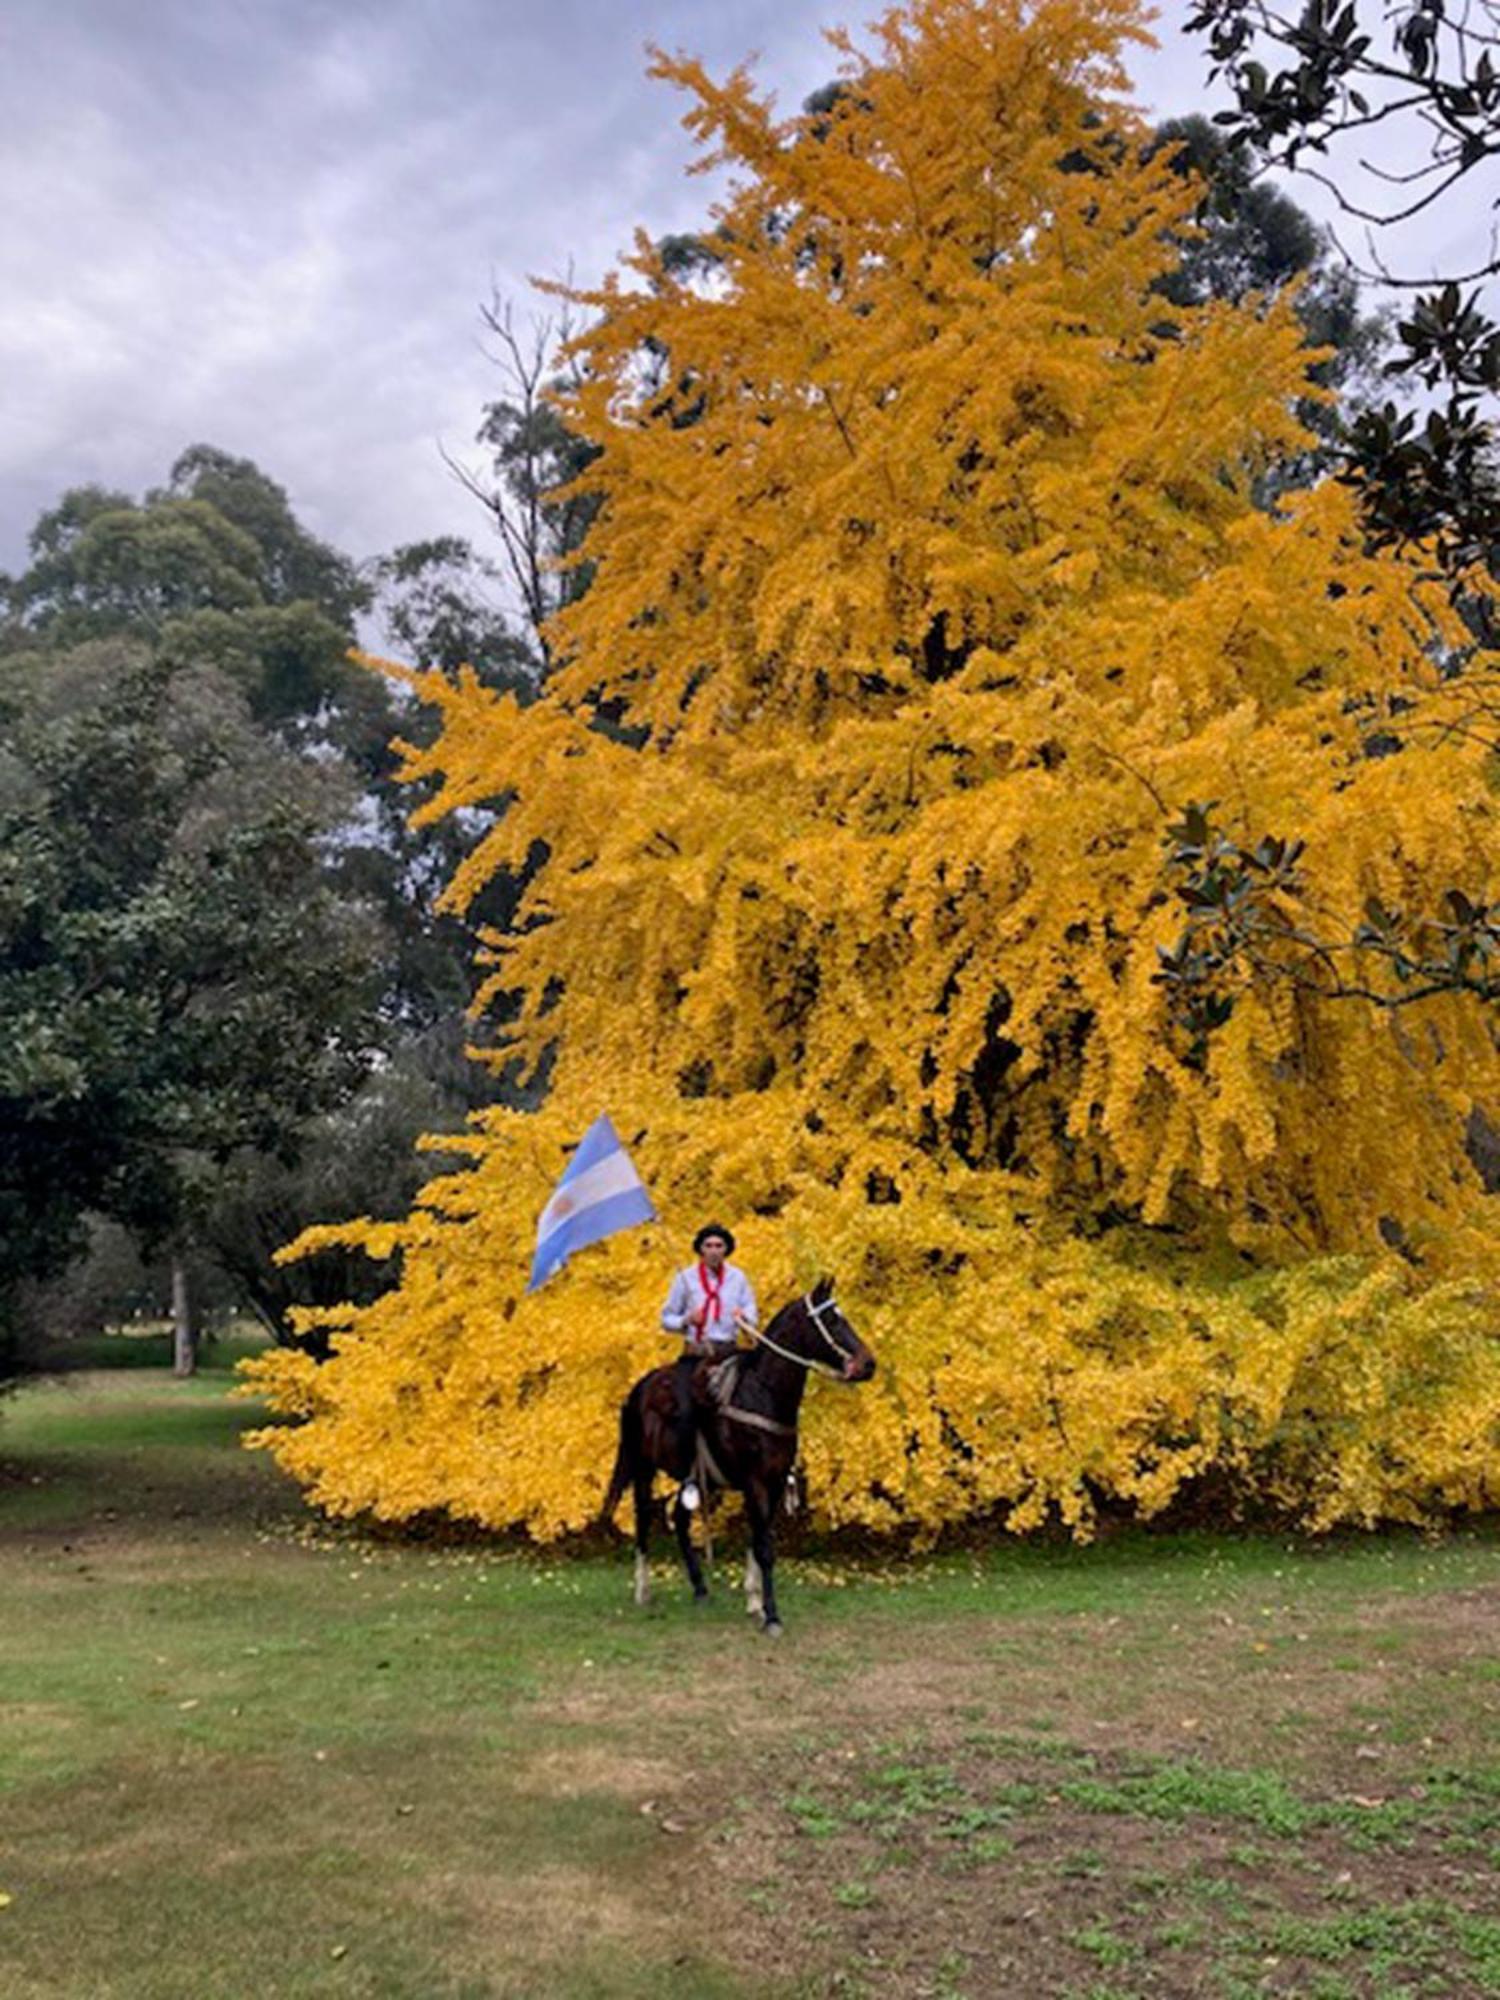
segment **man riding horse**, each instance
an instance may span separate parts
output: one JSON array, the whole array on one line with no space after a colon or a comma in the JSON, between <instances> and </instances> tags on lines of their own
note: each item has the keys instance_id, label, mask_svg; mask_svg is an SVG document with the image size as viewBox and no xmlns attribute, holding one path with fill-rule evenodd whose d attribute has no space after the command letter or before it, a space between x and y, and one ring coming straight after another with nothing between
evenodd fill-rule
<instances>
[{"instance_id":1,"label":"man riding horse","mask_svg":"<svg viewBox=\"0 0 1500 2000\"><path fill-rule=\"evenodd\" d=\"M701 1227L692 1241L697 1260L675 1274L660 1320L665 1331L683 1336L687 1347L675 1367L679 1404L677 1431L681 1465L686 1471L679 1498L689 1511L697 1510L702 1498L694 1472L698 1431L696 1402L703 1379L699 1372L705 1362L719 1365L736 1352L740 1325L754 1326L758 1316L753 1292L745 1273L727 1260L736 1247L732 1233L717 1221Z\"/></svg>"},{"instance_id":2,"label":"man riding horse","mask_svg":"<svg viewBox=\"0 0 1500 2000\"><path fill-rule=\"evenodd\" d=\"M876 1360L843 1315L826 1276L777 1312L764 1329L757 1324L748 1280L726 1261L734 1239L722 1225L710 1224L694 1239L700 1262L678 1274L662 1316L666 1330L684 1335L688 1350L676 1364L653 1370L636 1382L621 1409L618 1453L602 1511L608 1521L626 1490L634 1489L637 1603L646 1603L650 1585L648 1554L654 1475L661 1470L683 1483L671 1511L678 1544L697 1601L708 1591L690 1529L692 1507L700 1501L694 1463L697 1457L713 1484L743 1494L750 1545L746 1561L746 1606L771 1636L781 1632L774 1587L774 1526L797 1450L800 1407L809 1375L817 1373L847 1385L870 1380ZM753 1347L731 1362L736 1329L748 1333Z\"/></svg>"}]
</instances>

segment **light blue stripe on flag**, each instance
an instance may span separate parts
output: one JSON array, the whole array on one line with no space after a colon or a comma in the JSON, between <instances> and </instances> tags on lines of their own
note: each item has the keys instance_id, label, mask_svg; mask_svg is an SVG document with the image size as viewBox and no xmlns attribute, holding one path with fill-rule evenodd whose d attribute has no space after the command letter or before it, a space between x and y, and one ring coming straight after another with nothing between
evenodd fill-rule
<instances>
[{"instance_id":1,"label":"light blue stripe on flag","mask_svg":"<svg viewBox=\"0 0 1500 2000\"><path fill-rule=\"evenodd\" d=\"M561 1267L573 1252L621 1230L657 1219L652 1203L608 1116L601 1114L581 1140L539 1219L535 1254L527 1291L534 1290Z\"/></svg>"}]
</instances>

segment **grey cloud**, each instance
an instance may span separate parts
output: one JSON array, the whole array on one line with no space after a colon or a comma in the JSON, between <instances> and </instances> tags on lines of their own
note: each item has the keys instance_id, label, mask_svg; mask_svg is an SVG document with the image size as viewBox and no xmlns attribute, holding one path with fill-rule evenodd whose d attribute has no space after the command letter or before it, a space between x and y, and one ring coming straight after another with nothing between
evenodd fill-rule
<instances>
[{"instance_id":1,"label":"grey cloud","mask_svg":"<svg viewBox=\"0 0 1500 2000\"><path fill-rule=\"evenodd\" d=\"M444 470L437 440L462 451L495 380L481 352L476 307L494 282L522 298L529 273L599 275L643 222L655 232L688 226L703 211L705 185L682 174L690 152L671 93L643 78L646 42L691 49L720 73L758 49L760 77L790 106L834 71L819 25L844 11L823 0L661 0L642 6L599 0L269 0L254 6L229 0L11 0L0 50L0 567L18 562L29 523L66 486L90 479L135 491L161 478L182 446L201 439L252 456L286 485L308 523L356 556L441 530L482 534L482 518ZM1202 102L1201 55L1167 26L1163 53L1140 64L1145 94L1168 109Z\"/></svg>"},{"instance_id":2,"label":"grey cloud","mask_svg":"<svg viewBox=\"0 0 1500 2000\"><path fill-rule=\"evenodd\" d=\"M478 347L476 305L494 282L520 295L529 272L597 274L627 242L636 221L676 227L698 212L703 190L680 175L688 146L665 94L642 77L647 36L698 47L725 64L759 40L798 92L827 72L812 5L626 8L585 0L547 6L398 0L386 5L121 5L112 0L62 7L27 0L9 14L0 93L0 476L0 562L16 562L30 520L64 486L89 478L134 489L161 477L181 446L200 437L252 455L288 486L308 520L356 554L442 528L476 529L479 518L443 469L435 439L463 446L493 381Z\"/></svg>"}]
</instances>

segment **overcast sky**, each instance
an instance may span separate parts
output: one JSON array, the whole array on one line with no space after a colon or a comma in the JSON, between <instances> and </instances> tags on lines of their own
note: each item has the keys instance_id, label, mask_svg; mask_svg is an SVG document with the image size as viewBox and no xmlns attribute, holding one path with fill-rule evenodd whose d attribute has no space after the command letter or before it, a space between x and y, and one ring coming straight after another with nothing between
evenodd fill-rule
<instances>
[{"instance_id":1,"label":"overcast sky","mask_svg":"<svg viewBox=\"0 0 1500 2000\"><path fill-rule=\"evenodd\" d=\"M788 110L834 71L819 26L877 11L824 0L262 0L6 0L0 12L0 569L18 565L31 521L69 485L91 480L135 492L162 479L181 448L202 440L251 457L288 488L301 518L340 548L361 557L441 531L484 537L484 519L443 467L438 444L463 453L496 379L483 354L476 308L492 287L523 296L527 274L598 276L642 223L654 234L689 226L703 213L704 185L682 174L690 153L674 92L643 78L647 41L699 54L718 72L756 51L758 74ZM1170 0L1158 27L1163 49L1137 65L1142 98L1162 114L1204 107L1202 48L1181 36L1184 0Z\"/></svg>"}]
</instances>

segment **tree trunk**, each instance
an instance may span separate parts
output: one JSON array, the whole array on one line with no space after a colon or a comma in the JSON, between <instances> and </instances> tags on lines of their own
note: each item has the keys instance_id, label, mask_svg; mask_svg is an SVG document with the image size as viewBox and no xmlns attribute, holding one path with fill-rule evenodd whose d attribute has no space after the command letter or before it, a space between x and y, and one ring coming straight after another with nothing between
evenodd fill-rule
<instances>
[{"instance_id":1,"label":"tree trunk","mask_svg":"<svg viewBox=\"0 0 1500 2000\"><path fill-rule=\"evenodd\" d=\"M173 1256L171 1270L173 1337L173 1372L176 1377L190 1377L195 1372L197 1356L197 1338L192 1316L190 1290L186 1266L181 1256Z\"/></svg>"}]
</instances>

